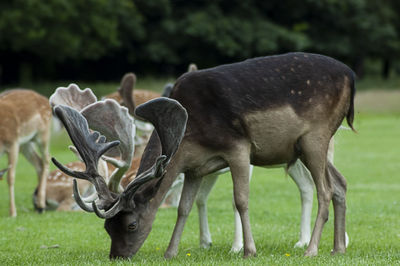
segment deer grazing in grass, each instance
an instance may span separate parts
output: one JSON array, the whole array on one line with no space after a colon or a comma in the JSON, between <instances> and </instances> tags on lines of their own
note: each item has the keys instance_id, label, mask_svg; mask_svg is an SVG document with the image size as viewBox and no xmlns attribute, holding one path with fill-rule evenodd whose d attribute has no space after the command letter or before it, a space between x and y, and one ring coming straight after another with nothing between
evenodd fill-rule
<instances>
[{"instance_id":1,"label":"deer grazing in grass","mask_svg":"<svg viewBox=\"0 0 400 266\"><path fill-rule=\"evenodd\" d=\"M10 208L10 216L15 217L17 214L15 203L14 185L19 152L21 151L26 158L34 167L37 173L39 182L38 189L38 195L36 204L40 213L45 207L45 197L46 179L48 174L49 160L49 154L48 150L50 137L50 128L52 112L47 98L31 90L16 89L3 92L0 95L0 154L8 153L8 174L7 179L9 188ZM35 146L39 149L39 153L36 151Z\"/></svg>"},{"instance_id":2,"label":"deer grazing in grass","mask_svg":"<svg viewBox=\"0 0 400 266\"><path fill-rule=\"evenodd\" d=\"M302 212L301 216L300 237L294 246L296 248L301 248L309 244L311 236L311 215L313 200L313 188L314 186L310 172L308 170L300 160L295 160L297 161L287 168L287 172L296 184L299 190L301 198L301 205ZM213 173L205 177L200 186L196 199L196 203L198 211L200 234L200 246L204 248L209 248L212 243L208 222L207 205L208 196L216 182L219 175L229 171L229 167ZM235 205L234 199L232 199L233 203L232 203L234 211L235 223L234 242L233 240L231 251L236 253L242 249L243 245L242 226L239 213ZM179 201L183 185L183 178L178 177L172 185L170 190L167 194L167 200L169 196ZM334 138L333 136L329 144L327 159L333 164L334 150ZM172 87L165 86L163 96L168 97L172 91ZM190 64L187 72L197 71L198 69L195 64ZM249 176L251 180L253 166L250 166L250 171ZM346 248L348 243L348 237L346 232Z\"/></svg>"},{"instance_id":3,"label":"deer grazing in grass","mask_svg":"<svg viewBox=\"0 0 400 266\"><path fill-rule=\"evenodd\" d=\"M352 129L354 113L354 72L345 65L329 57L304 53L290 53L283 55L262 57L185 74L178 79L169 98L158 98L136 108L136 115L152 123L155 129L144 152L136 178L120 194L109 188L97 171L97 163L101 156L125 141L111 138L109 143L98 132L90 133L89 127L94 129L87 116L65 106L56 106L55 112L65 126L86 167L85 172L75 172L65 167L53 158L53 162L64 172L74 177L87 180L94 184L99 198L91 204L93 211L100 217L106 219L105 228L111 239L110 258L129 258L137 252L149 234L158 208L171 185L179 173L185 173L185 179L178 212L178 217L170 243L164 256L170 258L176 255L183 228L204 176L229 166L232 175L235 204L239 212L242 224L245 257L256 255L256 249L252 234L248 212L249 178L249 164L260 166L292 165L299 158L309 170L317 189L318 207L317 217L309 245L304 256L317 256L322 230L328 218L330 200L334 207L334 243L333 254L345 252L346 180L326 158L330 140L345 118ZM90 118L100 122L102 115L98 113L99 118L94 115ZM105 136L108 131L102 128L102 132ZM109 126L103 118L103 126Z\"/></svg>"}]
</instances>

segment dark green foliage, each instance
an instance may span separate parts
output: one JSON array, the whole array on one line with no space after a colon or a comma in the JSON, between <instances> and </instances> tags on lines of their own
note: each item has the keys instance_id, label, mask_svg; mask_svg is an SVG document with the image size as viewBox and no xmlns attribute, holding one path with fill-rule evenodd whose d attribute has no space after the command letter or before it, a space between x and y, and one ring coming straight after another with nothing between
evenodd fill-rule
<instances>
[{"instance_id":1,"label":"dark green foliage","mask_svg":"<svg viewBox=\"0 0 400 266\"><path fill-rule=\"evenodd\" d=\"M144 73L176 75L185 71L188 63L195 62L202 68L252 57L294 51L311 51L333 56L351 65L359 75L363 75L365 60L373 58L382 61L382 73L387 77L400 55L400 20L398 15L400 6L397 0L306 0L302 1L288 0L257 1L253 0L198 0L194 1L172 0L93 0L84 1L72 0L28 1L12 0L0 2L0 83L33 78L90 78L115 79L127 70Z\"/></svg>"}]
</instances>

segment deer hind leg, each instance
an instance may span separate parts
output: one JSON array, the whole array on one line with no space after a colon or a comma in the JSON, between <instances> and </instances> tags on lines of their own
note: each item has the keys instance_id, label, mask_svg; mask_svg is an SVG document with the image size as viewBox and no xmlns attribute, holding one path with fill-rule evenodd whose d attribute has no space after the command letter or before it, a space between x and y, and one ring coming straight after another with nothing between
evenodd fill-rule
<instances>
[{"instance_id":1,"label":"deer hind leg","mask_svg":"<svg viewBox=\"0 0 400 266\"><path fill-rule=\"evenodd\" d=\"M38 194L37 198L38 200L37 204L39 213L45 209L46 205L46 187L47 179L49 172L49 158L50 160L49 152L50 130L49 126L45 131L39 132L35 140L39 149L40 153L42 154L41 163L41 172L39 176Z\"/></svg>"},{"instance_id":2,"label":"deer hind leg","mask_svg":"<svg viewBox=\"0 0 400 266\"><path fill-rule=\"evenodd\" d=\"M288 174L293 180L296 184L300 192L301 200L301 221L300 236L299 241L295 244L294 248L301 248L308 245L310 241L311 235L311 216L313 201L314 183L311 176L310 172L308 170L300 160L297 160L293 165L288 168Z\"/></svg>"},{"instance_id":3,"label":"deer hind leg","mask_svg":"<svg viewBox=\"0 0 400 266\"><path fill-rule=\"evenodd\" d=\"M243 246L243 236L241 219L238 211L236 207L234 197L232 199L232 205L234 213L234 223L235 227L234 238L233 244L232 242L231 252L236 253L240 252L242 250ZM253 169L253 165L250 165L249 170L249 181L251 180Z\"/></svg>"},{"instance_id":4,"label":"deer hind leg","mask_svg":"<svg viewBox=\"0 0 400 266\"><path fill-rule=\"evenodd\" d=\"M21 146L21 152L27 160L29 162L33 165L39 178L43 170L43 163L41 158L37 153L34 148L34 146L32 142L29 142Z\"/></svg>"},{"instance_id":5,"label":"deer hind leg","mask_svg":"<svg viewBox=\"0 0 400 266\"><path fill-rule=\"evenodd\" d=\"M332 201L333 201L334 213L334 248L331 254L341 253L345 253L347 244L347 237L345 229L346 200L346 195L347 185L345 179L329 161L327 167L327 171L333 181L333 187L334 189Z\"/></svg>"},{"instance_id":6,"label":"deer hind leg","mask_svg":"<svg viewBox=\"0 0 400 266\"><path fill-rule=\"evenodd\" d=\"M329 205L333 195L333 188L331 180L326 170L327 159L328 141L325 142L323 138L324 134L308 134L300 139L300 144L302 152L302 160L310 172L314 181L317 190L318 208L317 216L309 245L305 252L305 256L316 256L318 253L318 248L323 228L329 216Z\"/></svg>"},{"instance_id":7,"label":"deer hind leg","mask_svg":"<svg viewBox=\"0 0 400 266\"><path fill-rule=\"evenodd\" d=\"M183 188L179 205L178 210L178 216L172 236L168 247L164 255L165 258L171 258L177 255L178 247L184 227L186 221L191 209L195 199L196 195L201 183L202 179L201 177L195 177L185 173L184 185Z\"/></svg>"},{"instance_id":8,"label":"deer hind leg","mask_svg":"<svg viewBox=\"0 0 400 266\"><path fill-rule=\"evenodd\" d=\"M219 174L211 174L204 177L201 183L196 199L196 203L198 211L199 220L200 238L200 247L205 248L210 248L212 244L211 234L209 228L208 220L207 203L208 197L211 190L215 184Z\"/></svg>"},{"instance_id":9,"label":"deer hind leg","mask_svg":"<svg viewBox=\"0 0 400 266\"><path fill-rule=\"evenodd\" d=\"M9 199L10 209L9 213L11 217L16 217L17 215L16 207L15 202L15 196L14 187L16 170L18 159L19 150L19 146L18 143L13 143L8 153L8 158L10 169L8 170L7 179L9 190Z\"/></svg>"}]
</instances>

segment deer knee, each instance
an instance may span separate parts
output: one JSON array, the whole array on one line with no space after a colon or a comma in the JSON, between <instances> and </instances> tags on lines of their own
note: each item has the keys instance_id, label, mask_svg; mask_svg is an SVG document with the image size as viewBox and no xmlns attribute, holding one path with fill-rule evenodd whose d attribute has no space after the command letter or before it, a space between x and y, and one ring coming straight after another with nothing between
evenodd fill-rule
<instances>
[{"instance_id":1,"label":"deer knee","mask_svg":"<svg viewBox=\"0 0 400 266\"><path fill-rule=\"evenodd\" d=\"M242 196L235 196L234 208L235 206L238 211L240 213L241 213L248 210L248 199L246 197Z\"/></svg>"}]
</instances>

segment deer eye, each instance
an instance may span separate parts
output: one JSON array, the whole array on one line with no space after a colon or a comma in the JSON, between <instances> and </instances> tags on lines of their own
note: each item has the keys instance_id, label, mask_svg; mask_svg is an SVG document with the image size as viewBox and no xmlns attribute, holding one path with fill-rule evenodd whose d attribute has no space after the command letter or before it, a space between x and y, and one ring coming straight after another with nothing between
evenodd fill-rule
<instances>
[{"instance_id":1,"label":"deer eye","mask_svg":"<svg viewBox=\"0 0 400 266\"><path fill-rule=\"evenodd\" d=\"M137 222L135 221L133 222L128 225L128 229L129 231L133 231L136 230L137 226Z\"/></svg>"}]
</instances>

